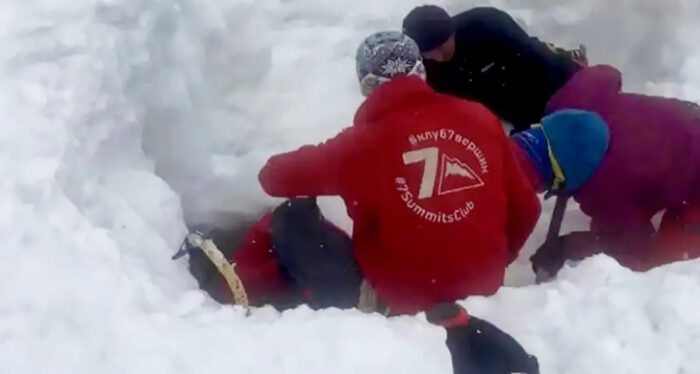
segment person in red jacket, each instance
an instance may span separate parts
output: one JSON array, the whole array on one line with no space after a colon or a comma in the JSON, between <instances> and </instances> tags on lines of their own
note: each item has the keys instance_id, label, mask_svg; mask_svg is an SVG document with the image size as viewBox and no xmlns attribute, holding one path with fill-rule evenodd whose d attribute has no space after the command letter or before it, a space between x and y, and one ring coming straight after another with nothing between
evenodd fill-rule
<instances>
[{"instance_id":1,"label":"person in red jacket","mask_svg":"<svg viewBox=\"0 0 700 374\"><path fill-rule=\"evenodd\" d=\"M396 313L417 313L440 303L462 299L470 295L491 295L502 285L505 268L513 261L534 227L540 213L539 202L531 185L519 167L498 118L480 104L437 93L426 84L420 58L406 56L415 43L406 37L389 51L376 47L383 35L371 37L359 51L358 73L363 93L369 97L357 111L353 125L325 143L271 157L259 174L261 185L268 194L279 197L338 195L344 199L350 216L354 221L353 250L363 274L383 301ZM377 72L393 74L383 78Z\"/></svg>"},{"instance_id":2,"label":"person in red jacket","mask_svg":"<svg viewBox=\"0 0 700 374\"><path fill-rule=\"evenodd\" d=\"M536 224L540 211L539 201L532 187L520 168L498 118L482 105L435 92L427 84L418 46L409 38L399 33L379 33L369 37L358 50L357 71L362 91L367 97L356 113L353 125L325 143L271 157L259 174L261 185L268 194L279 197L338 195L343 198L354 224L352 239L353 253L363 276L376 292L377 298L388 306L392 314L411 314L475 295L491 295L502 285L505 269L515 258ZM514 371L535 372L534 368L523 365ZM457 360L455 364L456 372L467 371Z\"/></svg>"},{"instance_id":3,"label":"person in red jacket","mask_svg":"<svg viewBox=\"0 0 700 374\"><path fill-rule=\"evenodd\" d=\"M419 49L413 40L398 32L380 32L367 38L357 52L357 72L362 92L367 98L355 115L354 124L329 141L271 157L259 173L260 184L270 196L292 198L256 224L232 255L239 277L259 304L261 295L290 295L320 307L349 304L360 299L375 299L389 315L412 314L427 310L429 320L448 328L448 342L456 373L538 373L537 361L508 335L452 303L474 295L492 295L502 286L505 269L516 257L537 222L540 212L539 199L520 167L498 118L482 105L435 92L427 85ZM342 197L354 222L352 240L324 219L314 201L306 196L337 195ZM220 281L219 292L226 289Z\"/></svg>"}]
</instances>

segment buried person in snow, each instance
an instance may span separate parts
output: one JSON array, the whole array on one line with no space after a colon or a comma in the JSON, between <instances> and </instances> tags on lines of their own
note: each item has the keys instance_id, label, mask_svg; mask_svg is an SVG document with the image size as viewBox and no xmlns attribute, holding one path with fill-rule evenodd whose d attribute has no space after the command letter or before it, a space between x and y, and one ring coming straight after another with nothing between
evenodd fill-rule
<instances>
[{"instance_id":1,"label":"buried person in snow","mask_svg":"<svg viewBox=\"0 0 700 374\"><path fill-rule=\"evenodd\" d=\"M335 306L379 311L389 315L414 314L426 310L429 320L446 328L455 373L539 373L537 359L526 352L513 338L483 320L470 316L454 302L475 295L491 295L502 286L506 266L513 261L537 222L541 208L533 187L519 167L497 117L480 104L437 93L425 83L421 57L417 45L402 33L384 32L367 37L357 52L357 70L362 92L367 98L355 115L354 125L326 143L271 157L258 176L265 192L278 197L341 195L354 222L352 239L324 219L313 199L293 199L267 214L251 228L240 244L227 246L235 249L229 255L253 305L270 303L282 307L304 303L316 308ZM232 299L207 257L202 255L190 268L209 267L200 284L220 300ZM428 132L437 136L417 136Z\"/></svg>"},{"instance_id":2,"label":"buried person in snow","mask_svg":"<svg viewBox=\"0 0 700 374\"><path fill-rule=\"evenodd\" d=\"M583 69L553 96L547 107L548 116L542 120L542 125L513 136L524 169L538 191L550 190L566 198L570 196L579 203L582 211L592 218L590 231L576 232L561 236L556 231L531 259L535 272L555 276L567 260L579 260L597 253L605 253L632 270L643 271L665 264L700 257L700 106L676 99L623 93L620 71L610 66L602 65ZM652 216L664 211L660 229L654 230Z\"/></svg>"},{"instance_id":3,"label":"buried person in snow","mask_svg":"<svg viewBox=\"0 0 700 374\"><path fill-rule=\"evenodd\" d=\"M176 258L188 255L189 269L201 288L214 299L223 304L236 304L246 306L259 306L270 305L280 310L288 309L304 304L314 309L331 308L355 308L367 312L376 312L389 316L394 314L387 305L381 302L373 288L364 280L352 253L352 242L349 236L324 218L313 198L289 200L266 214L253 225L225 230L213 230L206 233L195 231L188 236ZM447 330L446 344L451 354L455 374L484 374L539 373L538 361L523 348L514 338L487 321L467 314L466 309L455 303L441 303L425 311L428 321Z\"/></svg>"}]
</instances>

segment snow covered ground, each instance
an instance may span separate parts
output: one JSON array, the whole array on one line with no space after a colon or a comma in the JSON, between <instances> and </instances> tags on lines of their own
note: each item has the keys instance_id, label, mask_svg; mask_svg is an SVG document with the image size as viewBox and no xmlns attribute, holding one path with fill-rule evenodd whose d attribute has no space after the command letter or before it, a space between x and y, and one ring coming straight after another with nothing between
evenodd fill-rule
<instances>
[{"instance_id":1,"label":"snow covered ground","mask_svg":"<svg viewBox=\"0 0 700 374\"><path fill-rule=\"evenodd\" d=\"M255 176L267 155L324 139L348 124L360 97L355 83L353 55L358 42L373 30L398 28L403 15L420 1L398 0L356 0L350 3L324 0L46 0L42 1L8 0L0 3L0 331L0 373L450 373L449 355L443 344L444 332L427 324L422 317L385 318L338 311L312 312L303 308L280 315L266 308L245 319L240 309L219 307L198 292L183 263L168 259L185 233L184 219L227 225L275 203L258 188ZM632 274L605 257L594 258L564 272L556 283L532 287L525 252L509 274L509 286L492 298L466 301L472 313L493 321L520 339L541 361L544 373L700 373L700 261L676 264L644 274ZM693 0L495 1L490 2L512 11L533 33L568 46L586 42L593 62L616 63L626 74L627 88L700 100L699 2ZM324 200L324 212L347 227L348 222L336 200ZM567 229L585 227L585 217L573 213L567 220ZM436 1L456 11L482 2ZM545 218L527 247L530 252L543 239Z\"/></svg>"}]
</instances>

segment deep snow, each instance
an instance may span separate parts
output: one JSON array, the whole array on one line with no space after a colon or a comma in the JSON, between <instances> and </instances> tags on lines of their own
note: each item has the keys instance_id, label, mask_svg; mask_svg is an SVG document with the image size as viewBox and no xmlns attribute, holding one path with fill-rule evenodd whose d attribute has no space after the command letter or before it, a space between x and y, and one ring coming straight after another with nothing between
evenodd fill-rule
<instances>
[{"instance_id":1,"label":"deep snow","mask_svg":"<svg viewBox=\"0 0 700 374\"><path fill-rule=\"evenodd\" d=\"M420 1L396 0L356 0L351 3L322 0L183 0L7 1L0 3L0 236L0 373L321 373L450 373L449 356L443 345L444 332L427 324L422 317L385 318L338 311L311 312L304 307L281 315L266 308L245 319L240 309L216 306L198 291L183 262L169 260L185 232L183 208L189 221L226 225L275 204L259 189L254 176L268 155L306 143L321 141L349 123L360 98L354 76L354 50L361 39L373 30L397 28L404 14ZM544 373L700 373L700 261L668 266L642 275L628 272L606 257L598 257L566 270L555 284L504 289L492 298L468 300L471 313L491 320L519 338L541 360ZM532 32L563 45L587 43L592 61L617 64L626 74L627 88L700 100L699 2L693 0L529 1L492 1L512 11ZM509 272L509 285L531 284L526 256L544 237L546 214L518 264ZM325 199L323 211L346 227L350 226L337 200ZM567 229L586 227L585 217L575 213L567 218ZM456 10L488 2L436 1Z\"/></svg>"}]
</instances>

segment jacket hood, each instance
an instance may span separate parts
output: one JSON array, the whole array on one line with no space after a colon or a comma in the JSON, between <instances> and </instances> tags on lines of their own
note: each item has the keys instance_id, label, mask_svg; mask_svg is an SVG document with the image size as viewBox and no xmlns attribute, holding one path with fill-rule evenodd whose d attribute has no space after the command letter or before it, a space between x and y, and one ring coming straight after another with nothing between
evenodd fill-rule
<instances>
[{"instance_id":1,"label":"jacket hood","mask_svg":"<svg viewBox=\"0 0 700 374\"><path fill-rule=\"evenodd\" d=\"M620 72L612 66L604 65L598 65L596 66L584 68L577 73L560 89L550 98L546 108L546 114L550 114L561 109L578 109L598 111L604 110L614 99L621 92L622 82L622 77Z\"/></svg>"},{"instance_id":2,"label":"jacket hood","mask_svg":"<svg viewBox=\"0 0 700 374\"><path fill-rule=\"evenodd\" d=\"M422 78L414 76L401 76L380 85L370 94L357 110L354 120L355 125L370 123L375 121L382 116L395 110L409 108L414 105L419 105L430 99L434 92Z\"/></svg>"}]
</instances>

